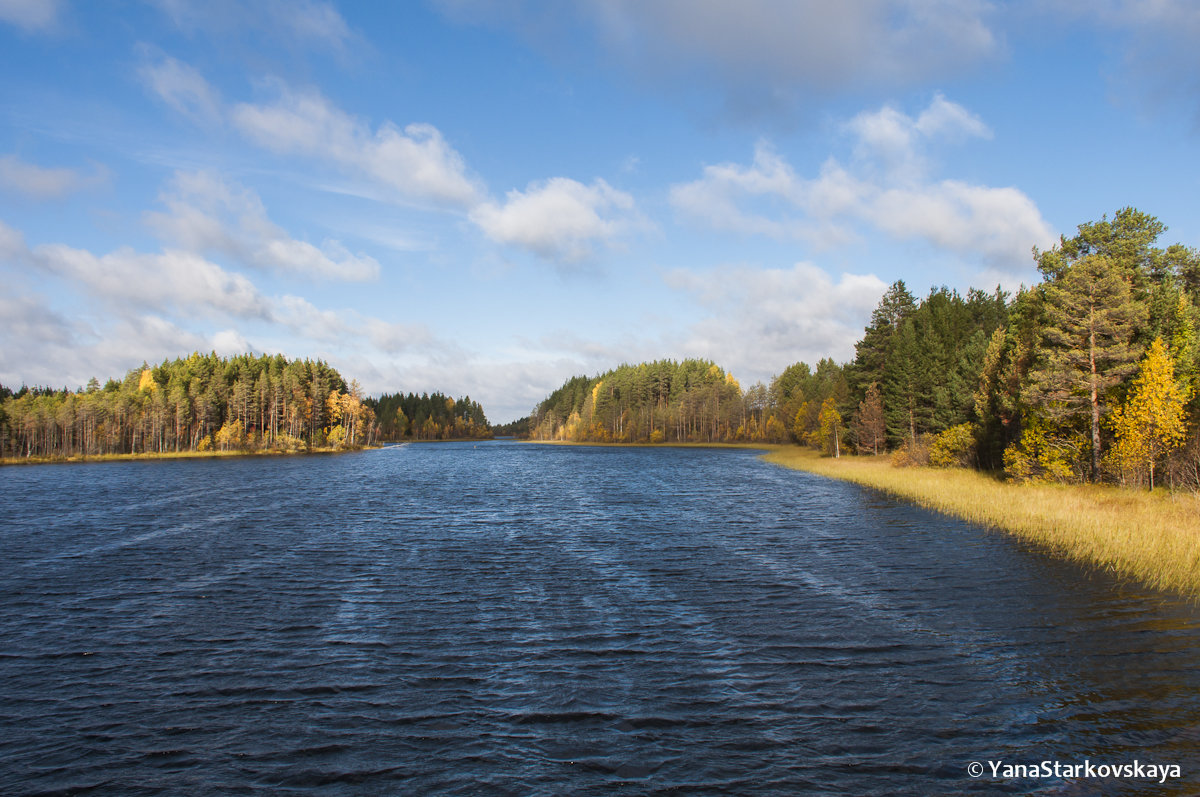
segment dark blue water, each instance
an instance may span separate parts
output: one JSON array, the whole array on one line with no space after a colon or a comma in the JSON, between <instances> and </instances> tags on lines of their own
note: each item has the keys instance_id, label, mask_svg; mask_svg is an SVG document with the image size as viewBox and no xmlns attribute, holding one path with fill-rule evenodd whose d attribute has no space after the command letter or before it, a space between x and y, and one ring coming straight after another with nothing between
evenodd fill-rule
<instances>
[{"instance_id":1,"label":"dark blue water","mask_svg":"<svg viewBox=\"0 0 1200 797\"><path fill-rule=\"evenodd\" d=\"M846 485L766 465L747 451L569 448L493 443L424 445L338 456L0 468L0 794L725 794L1195 794L1200 779L1200 611L1168 597L1128 587L1030 550L1013 540ZM969 777L968 764L1177 763L1183 776L1163 784L1142 778Z\"/></svg>"}]
</instances>

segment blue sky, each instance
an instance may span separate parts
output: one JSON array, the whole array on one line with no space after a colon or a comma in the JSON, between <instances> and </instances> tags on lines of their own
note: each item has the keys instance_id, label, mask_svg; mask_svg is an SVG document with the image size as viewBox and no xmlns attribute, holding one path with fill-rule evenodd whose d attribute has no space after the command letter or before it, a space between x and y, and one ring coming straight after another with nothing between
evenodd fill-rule
<instances>
[{"instance_id":1,"label":"blue sky","mask_svg":"<svg viewBox=\"0 0 1200 797\"><path fill-rule=\"evenodd\" d=\"M324 358L371 393L438 390L479 400L494 423L518 418L567 377L661 356L714 358L748 386L800 360L846 359L886 285L901 278L920 296L936 285L1010 289L1037 281L1029 250L1129 204L1157 216L1169 227L1163 243L1198 244L1200 6L1185 0L1117 0L992 3L972 0L869 0L839 4L800 0L650 0L365 2L193 0L0 0L0 383L76 386L195 349Z\"/></svg>"}]
</instances>

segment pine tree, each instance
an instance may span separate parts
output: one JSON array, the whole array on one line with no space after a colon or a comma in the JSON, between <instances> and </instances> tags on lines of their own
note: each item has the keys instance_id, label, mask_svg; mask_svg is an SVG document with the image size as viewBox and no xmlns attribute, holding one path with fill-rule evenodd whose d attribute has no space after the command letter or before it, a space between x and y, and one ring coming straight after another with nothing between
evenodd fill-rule
<instances>
[{"instance_id":1,"label":"pine tree","mask_svg":"<svg viewBox=\"0 0 1200 797\"><path fill-rule=\"evenodd\" d=\"M1128 281L1110 257L1090 255L1075 263L1057 280L1044 286L1047 325L1043 332L1042 360L1033 372L1028 395L1033 403L1050 417L1061 422L1082 421L1086 416L1091 433L1091 479L1100 479L1101 423L1112 389L1135 370L1139 352L1131 342L1135 331L1145 320L1145 307L1132 299Z\"/></svg>"}]
</instances>

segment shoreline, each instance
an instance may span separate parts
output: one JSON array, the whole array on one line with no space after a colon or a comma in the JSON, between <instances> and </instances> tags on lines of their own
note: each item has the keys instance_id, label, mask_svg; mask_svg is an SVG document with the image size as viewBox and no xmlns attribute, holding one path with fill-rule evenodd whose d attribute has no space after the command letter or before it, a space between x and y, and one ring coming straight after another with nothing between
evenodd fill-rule
<instances>
[{"instance_id":1,"label":"shoreline","mask_svg":"<svg viewBox=\"0 0 1200 797\"><path fill-rule=\"evenodd\" d=\"M389 446L416 443L479 442L495 438L456 438L451 440L421 440L387 441L375 445L341 449L324 447L292 451L259 450L205 451L196 450L89 455L75 455L68 457L48 457L44 456L0 458L0 467L14 465L92 464L100 463L171 460L186 459L209 459L243 457L279 457L340 454L382 449Z\"/></svg>"},{"instance_id":2,"label":"shoreline","mask_svg":"<svg viewBox=\"0 0 1200 797\"><path fill-rule=\"evenodd\" d=\"M762 459L770 463L871 488L935 511L1014 535L1051 553L1157 590L1174 593L1194 602L1200 601L1200 496L1180 493L1151 493L1104 485L1012 484L974 470L892 467L887 456L828 458L808 449L791 446L772 446Z\"/></svg>"},{"instance_id":3,"label":"shoreline","mask_svg":"<svg viewBox=\"0 0 1200 797\"><path fill-rule=\"evenodd\" d=\"M381 446L364 446L350 449L318 448L300 451L202 451L152 452L117 454L85 455L77 455L69 457L49 457L7 458L0 459L0 466L100 464L115 462L131 462L190 459L210 459L260 457L265 458L353 453L381 448Z\"/></svg>"},{"instance_id":4,"label":"shoreline","mask_svg":"<svg viewBox=\"0 0 1200 797\"><path fill-rule=\"evenodd\" d=\"M739 442L732 443L724 442L672 442L652 443L648 442L628 443L588 441L514 439L516 442L545 445L584 447L639 448L700 448L747 449L769 452L777 448L786 448L778 444Z\"/></svg>"}]
</instances>

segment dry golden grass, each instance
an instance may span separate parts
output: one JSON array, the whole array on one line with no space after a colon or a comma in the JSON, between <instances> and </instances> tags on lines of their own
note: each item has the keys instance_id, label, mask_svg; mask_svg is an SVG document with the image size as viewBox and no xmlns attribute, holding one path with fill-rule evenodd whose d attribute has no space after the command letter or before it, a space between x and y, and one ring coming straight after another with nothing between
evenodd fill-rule
<instances>
[{"instance_id":1,"label":"dry golden grass","mask_svg":"<svg viewBox=\"0 0 1200 797\"><path fill-rule=\"evenodd\" d=\"M300 456L310 454L335 454L367 449L362 448L352 449L314 448L310 450L293 452L270 450L213 450L205 451L189 450L173 452L155 452L128 454L75 455L68 457L52 457L42 456L7 458L0 459L0 466L7 465L76 464L89 463L168 460L183 459L205 459L235 457L257 457Z\"/></svg>"},{"instance_id":2,"label":"dry golden grass","mask_svg":"<svg viewBox=\"0 0 1200 797\"><path fill-rule=\"evenodd\" d=\"M1004 483L983 473L968 470L892 467L887 457L823 457L808 448L776 446L764 457L769 462L875 488L931 509L1011 533L1045 547L1055 553L1155 588L1175 592L1192 599L1200 598L1200 498L1192 494L1138 491L1116 487Z\"/></svg>"}]
</instances>

